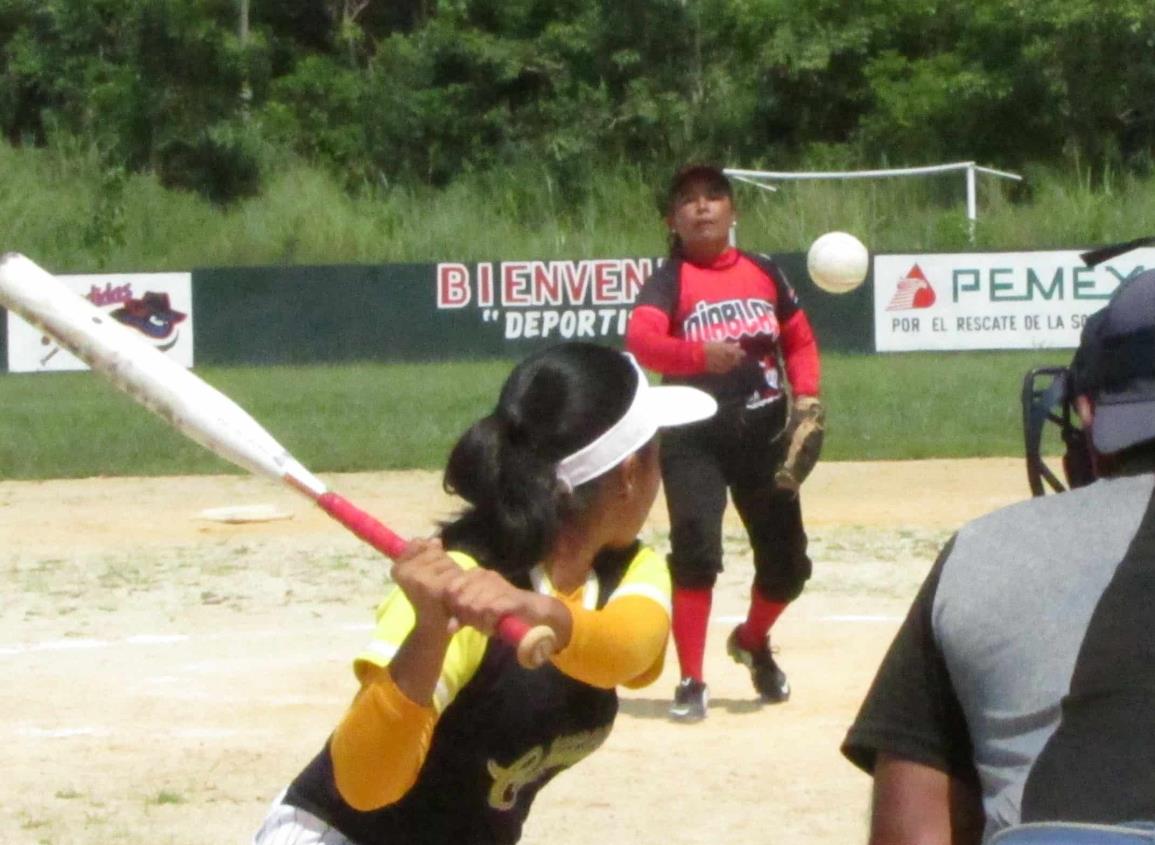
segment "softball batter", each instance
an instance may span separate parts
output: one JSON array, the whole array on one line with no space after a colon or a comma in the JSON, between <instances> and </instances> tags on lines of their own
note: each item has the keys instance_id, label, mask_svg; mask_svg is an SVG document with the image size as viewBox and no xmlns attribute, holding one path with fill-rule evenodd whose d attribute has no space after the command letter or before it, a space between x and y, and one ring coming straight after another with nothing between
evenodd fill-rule
<instances>
[{"instance_id":1,"label":"softball batter","mask_svg":"<svg viewBox=\"0 0 1155 845\"><path fill-rule=\"evenodd\" d=\"M722 522L728 489L748 534L754 557L755 574L746 621L733 630L726 645L731 657L749 668L755 689L764 702L782 702L790 696L789 683L769 650L769 630L788 604L799 595L812 570L797 489L819 456L824 415L819 399L820 366L818 348L808 320L781 269L766 257L743 253L730 245L729 234L735 219L730 182L718 167L691 164L675 174L661 206L671 237L670 257L642 287L627 329L627 346L644 365L663 374L665 382L695 385L716 397L720 410L712 419L671 432L662 439L661 468L671 524L670 568L674 586L672 628L682 676L669 714L677 720L693 721L706 717L709 693L703 677L703 659L714 584L722 566Z\"/></svg>"},{"instance_id":2,"label":"softball batter","mask_svg":"<svg viewBox=\"0 0 1155 845\"><path fill-rule=\"evenodd\" d=\"M661 558L635 539L656 496L660 478L655 435L659 427L702 420L717 408L710 396L691 388L651 387L633 359L607 347L569 342L532 356L510 373L493 413L473 425L454 446L445 473L445 487L465 499L467 509L442 528L439 539L414 542L392 571L397 588L379 608L374 636L353 664L361 689L328 741L274 804L254 841L258 845L388 845L516 843L536 794L553 776L595 750L607 737L617 713L616 686L640 687L653 681L661 671L669 628L669 575ZM514 648L490 636L499 618L512 613L529 623L553 627L560 647L548 664L534 671L519 666Z\"/></svg>"}]
</instances>

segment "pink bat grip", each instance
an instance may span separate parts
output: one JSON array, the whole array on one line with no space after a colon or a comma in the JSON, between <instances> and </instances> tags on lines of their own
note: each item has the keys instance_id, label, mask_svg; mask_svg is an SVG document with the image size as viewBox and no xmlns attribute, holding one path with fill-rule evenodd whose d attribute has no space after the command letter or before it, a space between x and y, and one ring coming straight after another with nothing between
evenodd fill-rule
<instances>
[{"instance_id":1,"label":"pink bat grip","mask_svg":"<svg viewBox=\"0 0 1155 845\"><path fill-rule=\"evenodd\" d=\"M357 536L392 559L397 559L404 551L408 542L402 538L376 519L336 493L327 492L316 498L317 504L333 518L348 528Z\"/></svg>"},{"instance_id":2,"label":"pink bat grip","mask_svg":"<svg viewBox=\"0 0 1155 845\"><path fill-rule=\"evenodd\" d=\"M392 559L402 555L408 542L376 519L336 493L327 492L317 497L315 501L329 515L348 528L357 536ZM536 668L548 660L555 648L556 636L548 626L531 626L522 620L513 616L505 616L497 624L497 633L501 639L517 649L519 662L528 668Z\"/></svg>"}]
</instances>

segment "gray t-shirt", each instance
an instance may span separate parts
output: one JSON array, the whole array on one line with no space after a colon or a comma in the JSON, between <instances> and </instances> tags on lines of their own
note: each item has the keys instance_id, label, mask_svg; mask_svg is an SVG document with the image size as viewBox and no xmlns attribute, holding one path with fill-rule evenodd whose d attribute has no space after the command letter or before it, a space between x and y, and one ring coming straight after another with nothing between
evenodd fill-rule
<instances>
[{"instance_id":1,"label":"gray t-shirt","mask_svg":"<svg viewBox=\"0 0 1155 845\"><path fill-rule=\"evenodd\" d=\"M945 546L889 651L842 749L851 761L869 772L879 751L923 763L980 785L987 822L984 837L1018 822L1060 820L1104 823L1155 819L1155 627L1149 622L1155 606L1155 475L1147 474L1098 481L1088 487L1011 506L969 523Z\"/></svg>"}]
</instances>

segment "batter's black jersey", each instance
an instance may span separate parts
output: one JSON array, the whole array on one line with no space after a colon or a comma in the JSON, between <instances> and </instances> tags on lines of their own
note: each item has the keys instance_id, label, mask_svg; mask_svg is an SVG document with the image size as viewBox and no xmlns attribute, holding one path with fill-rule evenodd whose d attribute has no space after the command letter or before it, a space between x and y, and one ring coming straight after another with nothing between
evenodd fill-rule
<instances>
[{"instance_id":1,"label":"batter's black jersey","mask_svg":"<svg viewBox=\"0 0 1155 845\"><path fill-rule=\"evenodd\" d=\"M842 749L853 762L869 771L881 751L976 781L981 788L988 838L1002 828L1024 822L1059 821L1102 823L1155 820L1155 627L1151 623L1155 597L1155 475L1147 473L1101 481L1080 489L1011 506L965 526L940 556L888 653Z\"/></svg>"},{"instance_id":2,"label":"batter's black jersey","mask_svg":"<svg viewBox=\"0 0 1155 845\"><path fill-rule=\"evenodd\" d=\"M517 842L536 792L559 772L580 760L600 746L611 730L618 708L616 690L593 687L567 676L549 663L532 671L519 665L514 648L495 638L484 641L481 662L441 713L417 782L400 801L377 811L359 812L348 806L337 791L328 744L290 785L284 802L315 814L361 845L494 845ZM595 567L597 607L602 607L629 571L660 561L653 551L636 545L623 552L601 554Z\"/></svg>"}]
</instances>

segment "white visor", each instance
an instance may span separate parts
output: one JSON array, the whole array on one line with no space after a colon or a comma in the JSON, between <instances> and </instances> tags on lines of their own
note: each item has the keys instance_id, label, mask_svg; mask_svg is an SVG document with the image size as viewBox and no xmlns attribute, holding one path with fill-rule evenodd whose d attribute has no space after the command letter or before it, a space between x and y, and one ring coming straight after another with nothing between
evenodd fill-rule
<instances>
[{"instance_id":1,"label":"white visor","mask_svg":"<svg viewBox=\"0 0 1155 845\"><path fill-rule=\"evenodd\" d=\"M588 481L595 479L616 466L651 440L660 428L681 425L709 418L717 411L717 404L714 398L705 392L694 387L669 385L651 386L642 370L632 355L624 353L636 371L638 382L633 401L621 419L590 444L560 461L556 470L559 480L571 490Z\"/></svg>"}]
</instances>

